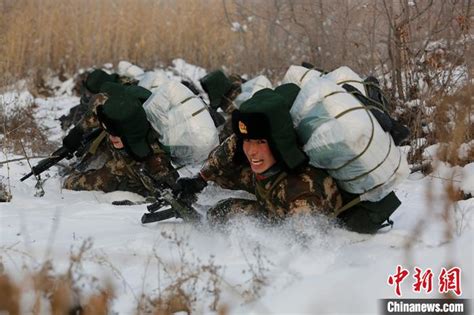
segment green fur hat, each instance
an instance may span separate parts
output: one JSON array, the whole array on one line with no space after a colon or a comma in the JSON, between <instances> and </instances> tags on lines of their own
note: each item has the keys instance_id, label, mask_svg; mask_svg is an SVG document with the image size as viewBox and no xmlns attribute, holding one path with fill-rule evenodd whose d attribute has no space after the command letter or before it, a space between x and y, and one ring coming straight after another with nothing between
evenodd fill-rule
<instances>
[{"instance_id":1,"label":"green fur hat","mask_svg":"<svg viewBox=\"0 0 474 315\"><path fill-rule=\"evenodd\" d=\"M100 89L102 85L106 82L118 82L119 78L118 74L108 74L104 71L99 69L96 69L89 74L85 82L85 86L91 93L96 94L100 92Z\"/></svg>"},{"instance_id":2,"label":"green fur hat","mask_svg":"<svg viewBox=\"0 0 474 315\"><path fill-rule=\"evenodd\" d=\"M235 110L232 115L232 123L234 132L240 140L247 139L267 139L274 155L276 159L283 162L291 170L301 165L307 161L307 157L301 150L298 145L296 132L295 132L289 110L299 90L295 84L286 84L274 90L268 89L263 89L259 91L241 105L239 110Z\"/></svg>"},{"instance_id":3,"label":"green fur hat","mask_svg":"<svg viewBox=\"0 0 474 315\"><path fill-rule=\"evenodd\" d=\"M232 86L232 82L225 74L222 70L218 70L211 72L200 79L201 86L208 95L210 102L210 106L216 110L220 105L222 98L228 93Z\"/></svg>"},{"instance_id":4,"label":"green fur hat","mask_svg":"<svg viewBox=\"0 0 474 315\"><path fill-rule=\"evenodd\" d=\"M150 97L152 93L147 89L140 86L132 85L123 85L119 83L111 82L106 82L101 85L100 92L105 93L110 96L116 94L125 93L129 96L133 98L138 99L142 104Z\"/></svg>"},{"instance_id":5,"label":"green fur hat","mask_svg":"<svg viewBox=\"0 0 474 315\"><path fill-rule=\"evenodd\" d=\"M152 152L147 140L151 128L142 105L139 100L125 93L115 93L108 98L104 105L97 108L97 115L100 122L104 124L108 133L120 137L128 153L136 160L142 160L150 155Z\"/></svg>"}]
</instances>

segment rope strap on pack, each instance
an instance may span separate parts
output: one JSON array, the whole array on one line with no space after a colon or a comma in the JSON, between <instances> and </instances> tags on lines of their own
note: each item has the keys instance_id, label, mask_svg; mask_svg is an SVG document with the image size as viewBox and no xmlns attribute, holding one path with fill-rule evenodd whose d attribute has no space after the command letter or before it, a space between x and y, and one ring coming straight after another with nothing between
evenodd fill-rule
<instances>
[{"instance_id":1,"label":"rope strap on pack","mask_svg":"<svg viewBox=\"0 0 474 315\"><path fill-rule=\"evenodd\" d=\"M358 154L354 157L346 162L342 165L336 168L329 168L326 170L333 171L337 171L345 167L362 156L368 149L372 142L374 137L374 131L375 127L373 119L369 112L369 110L368 106L361 106L359 107L354 107L346 110L335 116L335 119L337 119L353 111L362 109L366 111L370 120L372 129L371 130L371 134L368 142L364 149ZM337 91L329 94L325 96L326 99L326 97L340 93L346 93L348 92Z\"/></svg>"},{"instance_id":2,"label":"rope strap on pack","mask_svg":"<svg viewBox=\"0 0 474 315\"><path fill-rule=\"evenodd\" d=\"M206 106L203 106L202 108L197 111L191 114L193 115L190 116L194 117L196 116L202 112L206 110ZM187 98L180 102L180 104L183 104L197 97L195 96L191 96Z\"/></svg>"}]
</instances>

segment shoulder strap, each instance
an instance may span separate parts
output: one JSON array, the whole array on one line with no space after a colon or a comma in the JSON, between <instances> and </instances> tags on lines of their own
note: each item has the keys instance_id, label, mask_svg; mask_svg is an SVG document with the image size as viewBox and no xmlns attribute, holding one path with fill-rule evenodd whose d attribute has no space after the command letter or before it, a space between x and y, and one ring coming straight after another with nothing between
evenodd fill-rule
<instances>
[{"instance_id":1,"label":"shoulder strap","mask_svg":"<svg viewBox=\"0 0 474 315\"><path fill-rule=\"evenodd\" d=\"M92 154L93 155L96 153L97 149L102 142L106 137L106 132L104 131L102 131L99 135L92 143L89 148L88 152Z\"/></svg>"},{"instance_id":2,"label":"shoulder strap","mask_svg":"<svg viewBox=\"0 0 474 315\"><path fill-rule=\"evenodd\" d=\"M340 214L344 212L361 202L360 196L358 196L343 206L337 209L333 212L332 216L335 217L339 216Z\"/></svg>"}]
</instances>

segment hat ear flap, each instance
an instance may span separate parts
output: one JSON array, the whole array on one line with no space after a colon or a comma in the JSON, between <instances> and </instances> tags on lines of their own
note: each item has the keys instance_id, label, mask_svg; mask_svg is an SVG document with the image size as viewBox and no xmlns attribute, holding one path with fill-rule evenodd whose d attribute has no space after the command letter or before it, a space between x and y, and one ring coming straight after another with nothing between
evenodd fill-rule
<instances>
[{"instance_id":1,"label":"hat ear flap","mask_svg":"<svg viewBox=\"0 0 474 315\"><path fill-rule=\"evenodd\" d=\"M239 137L236 137L237 141L236 142L236 151L234 152L233 159L233 163L237 165L245 164L247 161L247 159L243 150L243 138Z\"/></svg>"},{"instance_id":2,"label":"hat ear flap","mask_svg":"<svg viewBox=\"0 0 474 315\"><path fill-rule=\"evenodd\" d=\"M153 151L150 146L148 141L145 141L147 146L148 146L149 150L148 154L141 156L137 155L131 148L127 140L127 138L123 137L120 138L124 146L125 151L132 157L132 159L139 162L143 162L145 160L151 155ZM148 134L146 138L148 139Z\"/></svg>"}]
</instances>

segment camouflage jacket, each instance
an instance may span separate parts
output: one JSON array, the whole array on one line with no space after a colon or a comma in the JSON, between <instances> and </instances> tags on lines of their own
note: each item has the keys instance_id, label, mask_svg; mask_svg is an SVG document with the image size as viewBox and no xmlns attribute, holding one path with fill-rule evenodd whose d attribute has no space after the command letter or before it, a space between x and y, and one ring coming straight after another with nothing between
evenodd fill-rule
<instances>
[{"instance_id":1,"label":"camouflage jacket","mask_svg":"<svg viewBox=\"0 0 474 315\"><path fill-rule=\"evenodd\" d=\"M63 186L64 188L74 190L98 190L106 192L110 192L120 190L133 192L146 197L154 193L154 184L141 172L144 170L157 180L163 180L173 184L178 179L178 174L171 164L167 154L160 149L158 142L152 143L153 154L143 162L138 162L134 160L123 150L114 149L106 138L99 145L93 154L91 151L84 156L76 168L65 180Z\"/></svg>"},{"instance_id":2,"label":"camouflage jacket","mask_svg":"<svg viewBox=\"0 0 474 315\"><path fill-rule=\"evenodd\" d=\"M305 166L293 173L280 172L264 180L258 180L248 165L234 165L233 160L237 143L235 135L232 135L210 154L209 158L201 170L202 177L215 182L224 188L248 191L256 195L258 208L254 210L271 220L280 220L296 214L312 214L321 213L329 215L333 211L342 206L342 199L335 182L325 171L309 166Z\"/></svg>"}]
</instances>

